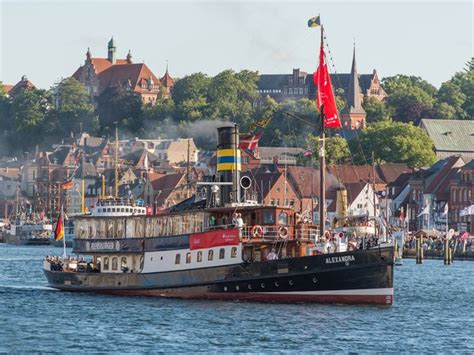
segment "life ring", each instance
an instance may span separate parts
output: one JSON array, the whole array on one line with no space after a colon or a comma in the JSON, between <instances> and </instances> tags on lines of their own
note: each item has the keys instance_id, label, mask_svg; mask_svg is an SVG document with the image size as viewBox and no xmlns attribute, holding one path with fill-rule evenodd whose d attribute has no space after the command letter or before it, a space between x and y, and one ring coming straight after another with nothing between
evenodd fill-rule
<instances>
[{"instance_id":1,"label":"life ring","mask_svg":"<svg viewBox=\"0 0 474 355\"><path fill-rule=\"evenodd\" d=\"M289 234L288 228L284 226L280 226L278 230L278 234L281 239L287 239Z\"/></svg>"},{"instance_id":2,"label":"life ring","mask_svg":"<svg viewBox=\"0 0 474 355\"><path fill-rule=\"evenodd\" d=\"M258 238L262 238L264 233L263 230L262 226L258 225L254 225L251 230L253 237Z\"/></svg>"}]
</instances>

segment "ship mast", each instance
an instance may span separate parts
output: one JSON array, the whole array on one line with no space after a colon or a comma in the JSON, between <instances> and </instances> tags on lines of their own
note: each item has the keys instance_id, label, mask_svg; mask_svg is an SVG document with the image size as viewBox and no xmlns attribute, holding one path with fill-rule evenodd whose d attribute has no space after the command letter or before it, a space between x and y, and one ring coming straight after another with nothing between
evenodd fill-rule
<instances>
[{"instance_id":1,"label":"ship mast","mask_svg":"<svg viewBox=\"0 0 474 355\"><path fill-rule=\"evenodd\" d=\"M325 228L326 212L325 208L326 203L325 188L325 172L326 168L325 155L325 144L324 109L324 105L320 106L321 123L321 127L320 142L321 142L319 155L320 159L320 199L319 203L320 217L320 237L324 239L325 233ZM325 46L324 45L324 41L323 27L321 24L321 47ZM320 90L319 86L317 90Z\"/></svg>"},{"instance_id":2,"label":"ship mast","mask_svg":"<svg viewBox=\"0 0 474 355\"><path fill-rule=\"evenodd\" d=\"M114 195L117 199L118 195L118 150L119 146L118 141L118 122L115 122L115 152L114 157L115 155L114 164Z\"/></svg>"}]
</instances>

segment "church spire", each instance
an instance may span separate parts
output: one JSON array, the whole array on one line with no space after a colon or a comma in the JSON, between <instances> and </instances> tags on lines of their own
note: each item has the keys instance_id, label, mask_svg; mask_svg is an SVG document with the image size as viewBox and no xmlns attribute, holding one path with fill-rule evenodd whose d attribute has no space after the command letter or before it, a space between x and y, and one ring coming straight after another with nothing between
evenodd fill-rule
<instances>
[{"instance_id":1,"label":"church spire","mask_svg":"<svg viewBox=\"0 0 474 355\"><path fill-rule=\"evenodd\" d=\"M352 66L350 75L349 86L346 93L346 103L345 107L341 111L341 115L343 122L343 128L352 130L365 128L366 113L362 106L362 98L361 100L362 93L360 87L359 80L359 76L357 71L355 49L355 44L354 42L353 55Z\"/></svg>"},{"instance_id":2,"label":"church spire","mask_svg":"<svg viewBox=\"0 0 474 355\"><path fill-rule=\"evenodd\" d=\"M351 68L350 79L347 97L347 104L350 111L356 112L365 113L362 107L361 98L361 91L359 83L359 77L357 72L356 61L355 46L354 42L353 55L352 66Z\"/></svg>"}]
</instances>

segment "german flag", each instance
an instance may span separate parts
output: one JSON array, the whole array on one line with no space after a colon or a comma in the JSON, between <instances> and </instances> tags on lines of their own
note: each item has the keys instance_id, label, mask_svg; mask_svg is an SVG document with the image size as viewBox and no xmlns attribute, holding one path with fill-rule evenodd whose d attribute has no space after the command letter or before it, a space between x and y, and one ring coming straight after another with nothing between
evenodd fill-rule
<instances>
[{"instance_id":1,"label":"german flag","mask_svg":"<svg viewBox=\"0 0 474 355\"><path fill-rule=\"evenodd\" d=\"M69 189L73 187L73 180L70 180L66 181L66 182L62 184L62 188L65 190Z\"/></svg>"},{"instance_id":2,"label":"german flag","mask_svg":"<svg viewBox=\"0 0 474 355\"><path fill-rule=\"evenodd\" d=\"M308 20L308 27L312 28L316 27L320 27L321 23L320 21L320 17L319 15L315 17L313 17Z\"/></svg>"},{"instance_id":3,"label":"german flag","mask_svg":"<svg viewBox=\"0 0 474 355\"><path fill-rule=\"evenodd\" d=\"M62 214L60 214L57 221L56 227L54 232L55 238L56 242L57 241L61 240L64 236L64 230L63 223Z\"/></svg>"}]
</instances>

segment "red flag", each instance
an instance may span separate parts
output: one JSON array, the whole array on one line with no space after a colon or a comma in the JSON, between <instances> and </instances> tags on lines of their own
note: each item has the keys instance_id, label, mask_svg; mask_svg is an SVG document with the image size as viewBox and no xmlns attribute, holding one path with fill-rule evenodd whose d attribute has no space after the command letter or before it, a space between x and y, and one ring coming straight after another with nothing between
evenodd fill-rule
<instances>
[{"instance_id":1,"label":"red flag","mask_svg":"<svg viewBox=\"0 0 474 355\"><path fill-rule=\"evenodd\" d=\"M240 138L240 142L239 147L241 149L247 149L253 151L257 148L259 139L260 139L261 135L262 134L257 134L249 136L244 136Z\"/></svg>"},{"instance_id":2,"label":"red flag","mask_svg":"<svg viewBox=\"0 0 474 355\"><path fill-rule=\"evenodd\" d=\"M69 180L62 184L62 187L64 190L69 189L73 187L73 180Z\"/></svg>"},{"instance_id":3,"label":"red flag","mask_svg":"<svg viewBox=\"0 0 474 355\"><path fill-rule=\"evenodd\" d=\"M400 218L399 216L400 222L403 222L405 218L405 216L403 208L402 208L400 212Z\"/></svg>"},{"instance_id":4,"label":"red flag","mask_svg":"<svg viewBox=\"0 0 474 355\"><path fill-rule=\"evenodd\" d=\"M335 101L330 78L327 66L325 62L325 58L324 49L321 45L320 52L320 62L317 70L313 76L314 84L318 87L317 94L317 106L320 111L323 104L324 106L324 126L334 128L340 128L341 124Z\"/></svg>"}]
</instances>

